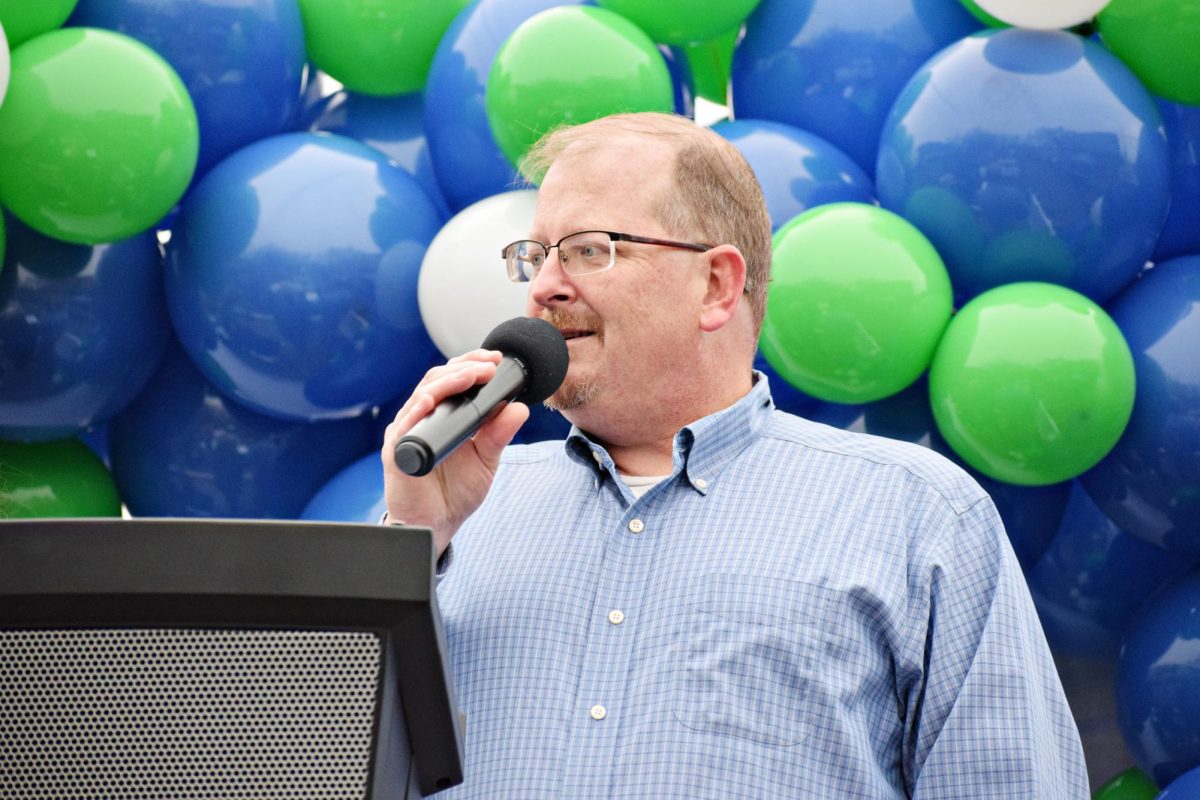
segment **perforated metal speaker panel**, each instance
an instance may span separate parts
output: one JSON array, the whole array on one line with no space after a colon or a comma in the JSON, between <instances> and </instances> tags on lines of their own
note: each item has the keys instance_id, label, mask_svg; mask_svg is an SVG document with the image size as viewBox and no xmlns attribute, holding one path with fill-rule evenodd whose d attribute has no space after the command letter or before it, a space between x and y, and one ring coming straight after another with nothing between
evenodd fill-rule
<instances>
[{"instance_id":1,"label":"perforated metal speaker panel","mask_svg":"<svg viewBox=\"0 0 1200 800\"><path fill-rule=\"evenodd\" d=\"M381 660L381 638L367 632L160 629L0 631L0 797L10 800L78 799L157 800L224 798L337 799L366 797Z\"/></svg>"}]
</instances>

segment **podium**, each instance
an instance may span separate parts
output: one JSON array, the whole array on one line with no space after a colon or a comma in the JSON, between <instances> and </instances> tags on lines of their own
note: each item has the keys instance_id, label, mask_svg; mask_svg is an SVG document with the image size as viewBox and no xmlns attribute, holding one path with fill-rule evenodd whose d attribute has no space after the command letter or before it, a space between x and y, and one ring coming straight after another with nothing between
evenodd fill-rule
<instances>
[{"instance_id":1,"label":"podium","mask_svg":"<svg viewBox=\"0 0 1200 800\"><path fill-rule=\"evenodd\" d=\"M406 798L427 796L462 781L462 733L453 700L433 582L434 546L428 529L308 522L177 519L60 519L0 521L0 797L10 799L171 800L175 798L322 798Z\"/></svg>"}]
</instances>

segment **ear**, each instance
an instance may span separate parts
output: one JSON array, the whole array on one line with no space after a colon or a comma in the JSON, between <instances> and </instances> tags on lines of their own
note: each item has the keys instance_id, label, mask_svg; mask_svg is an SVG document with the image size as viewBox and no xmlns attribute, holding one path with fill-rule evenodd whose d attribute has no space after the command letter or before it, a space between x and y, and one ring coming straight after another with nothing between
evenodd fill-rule
<instances>
[{"instance_id":1,"label":"ear","mask_svg":"<svg viewBox=\"0 0 1200 800\"><path fill-rule=\"evenodd\" d=\"M734 317L743 296L746 277L746 263L740 251L735 246L724 244L704 253L708 265L707 284L700 316L700 328L709 333L719 330Z\"/></svg>"}]
</instances>

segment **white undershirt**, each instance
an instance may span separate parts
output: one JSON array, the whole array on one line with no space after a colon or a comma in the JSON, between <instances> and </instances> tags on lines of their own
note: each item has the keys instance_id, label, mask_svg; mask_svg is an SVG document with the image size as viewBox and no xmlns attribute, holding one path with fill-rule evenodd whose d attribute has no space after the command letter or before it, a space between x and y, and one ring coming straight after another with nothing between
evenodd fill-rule
<instances>
[{"instance_id":1,"label":"white undershirt","mask_svg":"<svg viewBox=\"0 0 1200 800\"><path fill-rule=\"evenodd\" d=\"M624 481L636 498L639 498L656 485L670 477L669 475L653 476L632 476L619 473L622 480Z\"/></svg>"}]
</instances>

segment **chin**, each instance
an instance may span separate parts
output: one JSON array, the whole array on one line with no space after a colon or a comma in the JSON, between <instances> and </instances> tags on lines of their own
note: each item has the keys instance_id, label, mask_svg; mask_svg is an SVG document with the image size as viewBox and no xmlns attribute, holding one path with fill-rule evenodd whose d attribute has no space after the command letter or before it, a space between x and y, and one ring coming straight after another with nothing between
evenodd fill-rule
<instances>
[{"instance_id":1,"label":"chin","mask_svg":"<svg viewBox=\"0 0 1200 800\"><path fill-rule=\"evenodd\" d=\"M582 380L575 380L569 376L553 395L544 402L545 407L561 412L565 412L580 408L592 400L598 392L599 386L594 381Z\"/></svg>"}]
</instances>

